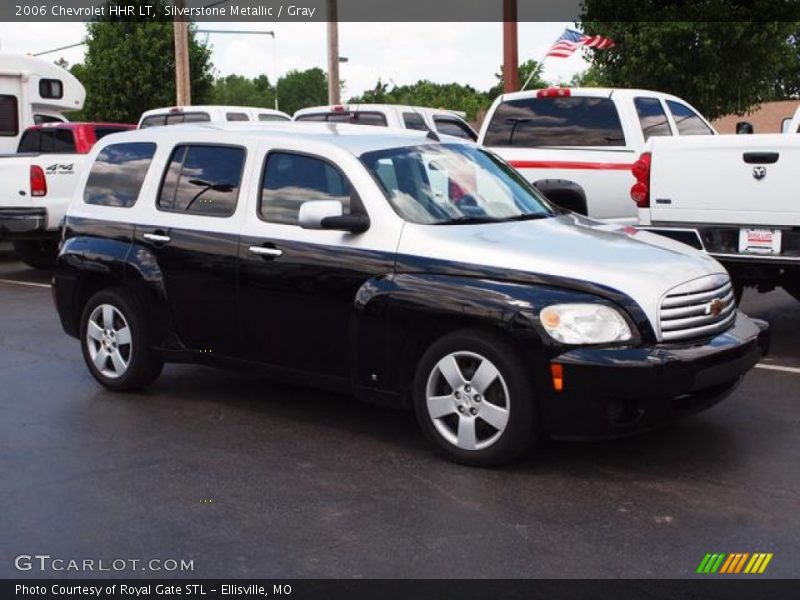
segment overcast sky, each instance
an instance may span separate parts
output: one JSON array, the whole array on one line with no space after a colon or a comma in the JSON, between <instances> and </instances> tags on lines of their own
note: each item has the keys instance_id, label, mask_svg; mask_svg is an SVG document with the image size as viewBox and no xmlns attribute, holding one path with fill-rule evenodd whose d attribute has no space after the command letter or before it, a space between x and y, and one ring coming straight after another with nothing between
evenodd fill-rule
<instances>
[{"instance_id":1,"label":"overcast sky","mask_svg":"<svg viewBox=\"0 0 800 600\"><path fill-rule=\"evenodd\" d=\"M426 79L442 83L457 82L485 90L495 83L494 76L502 61L502 23L340 23L340 54L350 60L341 67L341 77L346 81L345 98L373 87L378 78L400 85ZM275 30L276 42L268 36L211 34L209 41L213 48L213 63L219 75L240 74L252 77L265 72L271 79L291 69L326 68L326 23L248 23L199 23L200 29L253 30ZM35 53L82 41L84 33L83 23L0 23L0 50L18 53ZM565 27L573 27L571 23L549 23L519 23L519 43L520 61L532 59L540 60ZM577 51L570 59L550 58L545 63L545 79L566 82L588 66ZM82 61L83 49L79 47L41 57L55 61L62 56L71 64Z\"/></svg>"}]
</instances>

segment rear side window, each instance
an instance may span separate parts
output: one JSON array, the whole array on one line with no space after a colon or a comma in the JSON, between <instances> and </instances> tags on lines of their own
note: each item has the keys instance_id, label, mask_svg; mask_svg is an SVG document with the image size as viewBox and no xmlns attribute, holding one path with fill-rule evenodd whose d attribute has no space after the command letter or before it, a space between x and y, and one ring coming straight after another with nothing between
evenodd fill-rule
<instances>
[{"instance_id":1,"label":"rear side window","mask_svg":"<svg viewBox=\"0 0 800 600\"><path fill-rule=\"evenodd\" d=\"M166 115L153 115L146 117L141 121L140 126L141 129L153 127L158 126L162 126L166 124Z\"/></svg>"},{"instance_id":2,"label":"rear side window","mask_svg":"<svg viewBox=\"0 0 800 600\"><path fill-rule=\"evenodd\" d=\"M343 205L343 214L350 214L350 184L341 172L328 162L318 158L293 153L273 152L268 155L264 169L259 207L259 214L262 219L269 222L297 225L300 207L303 202L318 200L335 200Z\"/></svg>"},{"instance_id":3,"label":"rear side window","mask_svg":"<svg viewBox=\"0 0 800 600\"><path fill-rule=\"evenodd\" d=\"M618 112L611 98L579 97L552 97L548 98L528 98L508 101L500 104L495 111L489 124L484 142L485 146L509 146L536 147L625 146L625 140Z\"/></svg>"},{"instance_id":4,"label":"rear side window","mask_svg":"<svg viewBox=\"0 0 800 600\"><path fill-rule=\"evenodd\" d=\"M245 150L239 147L206 145L178 145L174 149L163 179L158 199L158 208L163 210L219 217L226 217L235 213L245 158Z\"/></svg>"},{"instance_id":5,"label":"rear side window","mask_svg":"<svg viewBox=\"0 0 800 600\"><path fill-rule=\"evenodd\" d=\"M246 113L240 112L230 112L226 114L226 120L230 122L237 121L250 121L249 117Z\"/></svg>"},{"instance_id":6,"label":"rear side window","mask_svg":"<svg viewBox=\"0 0 800 600\"><path fill-rule=\"evenodd\" d=\"M429 129L424 119L420 114L411 112L406 112L402 114L405 128L413 130L426 131Z\"/></svg>"},{"instance_id":7,"label":"rear side window","mask_svg":"<svg viewBox=\"0 0 800 600\"><path fill-rule=\"evenodd\" d=\"M16 137L19 133L19 126L18 103L17 97L12 95L0 95L0 137Z\"/></svg>"},{"instance_id":8,"label":"rear side window","mask_svg":"<svg viewBox=\"0 0 800 600\"><path fill-rule=\"evenodd\" d=\"M472 141L477 140L477 136L474 131L470 129L467 125L455 119L439 117L434 117L434 119L438 132L445 135L453 136Z\"/></svg>"},{"instance_id":9,"label":"rear side window","mask_svg":"<svg viewBox=\"0 0 800 600\"><path fill-rule=\"evenodd\" d=\"M713 131L705 123L692 109L685 105L675 101L667 100L667 104L674 119L680 135L712 135Z\"/></svg>"},{"instance_id":10,"label":"rear side window","mask_svg":"<svg viewBox=\"0 0 800 600\"><path fill-rule=\"evenodd\" d=\"M635 98L634 103L642 131L645 141L652 137L667 136L671 136L672 132L665 112L660 101L656 98Z\"/></svg>"},{"instance_id":11,"label":"rear side window","mask_svg":"<svg viewBox=\"0 0 800 600\"><path fill-rule=\"evenodd\" d=\"M134 205L138 197L156 148L156 144L148 142L110 144L99 153L91 169L84 192L84 203L117 207L129 207Z\"/></svg>"}]
</instances>

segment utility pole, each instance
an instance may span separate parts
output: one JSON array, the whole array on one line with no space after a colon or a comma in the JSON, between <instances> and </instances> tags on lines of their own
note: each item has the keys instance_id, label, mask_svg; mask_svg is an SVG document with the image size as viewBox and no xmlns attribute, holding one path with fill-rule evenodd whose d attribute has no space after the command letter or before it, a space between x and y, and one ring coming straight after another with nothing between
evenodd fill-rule
<instances>
[{"instance_id":1,"label":"utility pole","mask_svg":"<svg viewBox=\"0 0 800 600\"><path fill-rule=\"evenodd\" d=\"M175 63L176 91L176 105L182 106L191 104L190 72L188 44L188 22L180 17L176 17L174 21ZM176 6L180 9L185 8L185 0L176 0Z\"/></svg>"},{"instance_id":2,"label":"utility pole","mask_svg":"<svg viewBox=\"0 0 800 600\"><path fill-rule=\"evenodd\" d=\"M518 45L517 0L503 0L503 85L505 93L513 92L519 90L518 52Z\"/></svg>"},{"instance_id":3,"label":"utility pole","mask_svg":"<svg viewBox=\"0 0 800 600\"><path fill-rule=\"evenodd\" d=\"M327 0L328 22L327 27L328 57L328 102L331 106L340 104L339 52L338 35L338 13L337 0Z\"/></svg>"}]
</instances>

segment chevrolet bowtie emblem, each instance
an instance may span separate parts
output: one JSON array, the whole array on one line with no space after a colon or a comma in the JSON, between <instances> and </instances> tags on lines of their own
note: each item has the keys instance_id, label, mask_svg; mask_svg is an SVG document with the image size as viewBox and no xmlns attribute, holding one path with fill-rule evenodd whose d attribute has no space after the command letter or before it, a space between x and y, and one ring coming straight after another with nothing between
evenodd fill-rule
<instances>
[{"instance_id":1,"label":"chevrolet bowtie emblem","mask_svg":"<svg viewBox=\"0 0 800 600\"><path fill-rule=\"evenodd\" d=\"M717 316L721 314L725 307L725 303L719 298L715 298L706 306L705 313L706 315L710 315Z\"/></svg>"}]
</instances>

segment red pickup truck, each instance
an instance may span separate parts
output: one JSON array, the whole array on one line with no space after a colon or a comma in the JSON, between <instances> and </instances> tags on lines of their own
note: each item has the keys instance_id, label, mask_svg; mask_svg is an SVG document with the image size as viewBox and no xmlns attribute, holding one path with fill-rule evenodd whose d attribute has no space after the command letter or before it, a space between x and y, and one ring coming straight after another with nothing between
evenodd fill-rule
<instances>
[{"instance_id":1,"label":"red pickup truck","mask_svg":"<svg viewBox=\"0 0 800 600\"><path fill-rule=\"evenodd\" d=\"M109 123L74 123L65 122L43 124L27 128L20 139L17 154L0 155L0 240L11 240L19 258L28 265L37 268L45 268L53 265L57 254L60 226L76 185L87 154L98 140L107 135L136 128L131 124Z\"/></svg>"}]
</instances>

